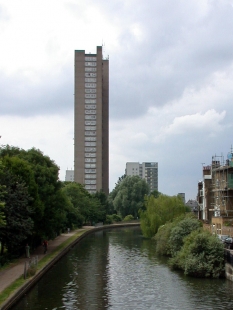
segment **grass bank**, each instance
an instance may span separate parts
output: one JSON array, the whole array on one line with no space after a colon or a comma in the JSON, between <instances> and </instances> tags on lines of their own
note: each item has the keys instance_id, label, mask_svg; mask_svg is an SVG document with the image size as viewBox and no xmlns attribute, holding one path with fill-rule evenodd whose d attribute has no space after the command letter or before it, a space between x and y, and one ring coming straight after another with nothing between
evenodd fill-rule
<instances>
[{"instance_id":1,"label":"grass bank","mask_svg":"<svg viewBox=\"0 0 233 310\"><path fill-rule=\"evenodd\" d=\"M77 232L69 238L59 245L50 253L49 253L45 256L38 262L36 275L40 270L41 270L47 265L57 256L66 248L71 244L79 237L87 231L90 229L82 229L81 231L77 230ZM0 293L0 308L1 310L1 305L11 296L25 284L33 278L33 277L25 279L24 280L23 275L22 275ZM18 262L16 261L13 263L15 264Z\"/></svg>"}]
</instances>

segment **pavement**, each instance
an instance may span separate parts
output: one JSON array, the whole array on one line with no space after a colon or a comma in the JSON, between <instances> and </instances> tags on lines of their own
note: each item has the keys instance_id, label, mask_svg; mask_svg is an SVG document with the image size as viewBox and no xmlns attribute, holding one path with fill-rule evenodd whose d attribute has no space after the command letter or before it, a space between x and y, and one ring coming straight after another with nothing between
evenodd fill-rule
<instances>
[{"instance_id":1,"label":"pavement","mask_svg":"<svg viewBox=\"0 0 233 310\"><path fill-rule=\"evenodd\" d=\"M31 259L23 257L22 257L9 264L6 269L0 271L0 293L22 275L24 274L25 262L27 262L27 263L34 258L39 260L37 261L39 261L46 255L53 252L58 246L71 237L78 231L81 231L87 228L94 228L92 227L84 227L81 229L75 230L68 233L65 233L60 235L53 240L48 241L48 249L46 254L44 254L44 249L42 245L37 248L31 253L30 258Z\"/></svg>"}]
</instances>

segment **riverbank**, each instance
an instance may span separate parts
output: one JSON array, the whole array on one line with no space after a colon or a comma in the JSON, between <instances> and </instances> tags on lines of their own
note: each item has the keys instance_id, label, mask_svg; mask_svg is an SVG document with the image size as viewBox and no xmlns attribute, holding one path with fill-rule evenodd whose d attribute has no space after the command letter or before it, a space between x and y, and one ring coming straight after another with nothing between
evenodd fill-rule
<instances>
[{"instance_id":1,"label":"riverbank","mask_svg":"<svg viewBox=\"0 0 233 310\"><path fill-rule=\"evenodd\" d=\"M95 231L111 228L123 227L128 226L138 226L141 224L139 223L125 223L117 224L95 227L91 226L76 230L66 234L62 234L53 240L49 241L48 251L46 255L43 254L43 248L39 247L32 253L31 258L38 256L38 268L36 274L30 278L25 280L24 281L23 276L25 261L30 260L27 258L21 258L16 261L5 269L0 272L0 310L7 310L29 290L59 259L63 256L77 243L87 235Z\"/></svg>"}]
</instances>

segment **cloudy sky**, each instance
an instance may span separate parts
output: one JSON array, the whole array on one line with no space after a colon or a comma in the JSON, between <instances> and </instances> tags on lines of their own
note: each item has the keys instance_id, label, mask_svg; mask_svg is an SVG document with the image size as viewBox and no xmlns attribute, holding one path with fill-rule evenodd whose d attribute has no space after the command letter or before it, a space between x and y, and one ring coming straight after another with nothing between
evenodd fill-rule
<instances>
[{"instance_id":1,"label":"cloudy sky","mask_svg":"<svg viewBox=\"0 0 233 310\"><path fill-rule=\"evenodd\" d=\"M95 53L97 45L104 45L104 56L110 59L110 190L112 190L119 177L124 174L126 161L144 162L149 161L159 162L159 191L169 195L175 195L179 192L185 192L186 200L195 199L197 191L197 182L202 178L202 164L206 165L210 164L213 156L218 156L225 161L233 143L232 133L233 117L233 0L87 0L20 0L0 0L0 136L0 144L8 144L26 149L36 147L56 162L60 168L60 179L65 180L65 170L73 168L73 137L74 49L80 49Z\"/></svg>"}]
</instances>

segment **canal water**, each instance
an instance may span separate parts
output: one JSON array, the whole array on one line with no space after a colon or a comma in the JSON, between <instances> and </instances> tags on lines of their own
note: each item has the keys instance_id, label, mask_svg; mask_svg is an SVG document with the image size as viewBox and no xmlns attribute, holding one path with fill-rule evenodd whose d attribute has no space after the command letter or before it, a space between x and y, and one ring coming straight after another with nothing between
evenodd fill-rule
<instances>
[{"instance_id":1,"label":"canal water","mask_svg":"<svg viewBox=\"0 0 233 310\"><path fill-rule=\"evenodd\" d=\"M31 309L36 310L46 309L53 310L63 309L70 310L97 310L101 309L122 310L134 309L147 310L168 310L227 309L233 309L233 283L224 279L198 279L186 277L179 273L170 270L165 259L158 258L155 254L155 246L153 241L144 239L139 228L121 228L96 232L86 237L78 244L49 271L27 295L11 309L18 310Z\"/></svg>"}]
</instances>

